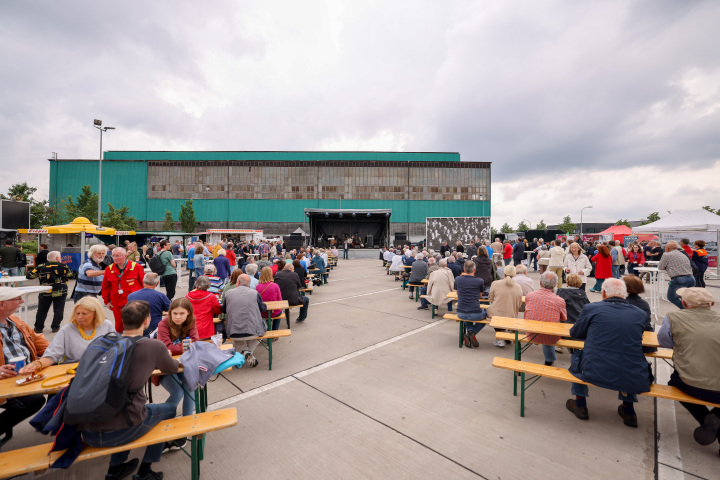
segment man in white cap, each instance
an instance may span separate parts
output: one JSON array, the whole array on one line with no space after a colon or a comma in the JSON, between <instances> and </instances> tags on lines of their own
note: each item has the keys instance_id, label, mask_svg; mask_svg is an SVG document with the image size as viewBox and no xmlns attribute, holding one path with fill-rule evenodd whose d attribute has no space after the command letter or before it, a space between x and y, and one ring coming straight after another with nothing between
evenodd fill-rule
<instances>
[{"instance_id":1,"label":"man in white cap","mask_svg":"<svg viewBox=\"0 0 720 480\"><path fill-rule=\"evenodd\" d=\"M11 360L23 357L26 363L30 363L42 356L49 343L43 335L37 333L15 314L23 303L21 291L8 287L0 287L0 344L3 354L0 358L0 381L17 375L16 365ZM12 437L12 428L19 423L38 412L44 405L46 398L42 395L30 395L9 399L3 404L0 416L0 447Z\"/></svg>"},{"instance_id":2,"label":"man in white cap","mask_svg":"<svg viewBox=\"0 0 720 480\"><path fill-rule=\"evenodd\" d=\"M720 314L710 308L714 305L714 300L709 291L703 287L679 288L676 293L681 299L684 310L668 312L658 333L658 342L662 347L673 348L674 372L670 376L669 384L696 398L709 402L720 404L720 321ZM709 409L703 405L680 402L701 425L694 432L694 438L700 445L709 445L717 440L720 429L720 408Z\"/></svg>"}]
</instances>

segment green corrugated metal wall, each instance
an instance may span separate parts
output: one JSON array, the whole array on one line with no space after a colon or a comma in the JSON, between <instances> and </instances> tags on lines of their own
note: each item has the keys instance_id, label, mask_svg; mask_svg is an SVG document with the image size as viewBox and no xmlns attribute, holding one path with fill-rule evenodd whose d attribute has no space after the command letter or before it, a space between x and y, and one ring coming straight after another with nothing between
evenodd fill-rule
<instances>
[{"instance_id":1,"label":"green corrugated metal wall","mask_svg":"<svg viewBox=\"0 0 720 480\"><path fill-rule=\"evenodd\" d=\"M363 161L427 161L460 162L460 153L390 152L256 152L173 151L164 152L160 151L145 152L141 151L107 151L103 158L107 160L140 160L144 161L171 160L203 160L207 161L218 160L264 160L287 161L323 161L328 160Z\"/></svg>"},{"instance_id":2,"label":"green corrugated metal wall","mask_svg":"<svg viewBox=\"0 0 720 480\"><path fill-rule=\"evenodd\" d=\"M420 161L410 156L419 156L428 161L437 160L438 155L459 160L459 154L441 154L368 152L150 152L107 152L103 167L103 190L102 195L103 211L107 211L107 202L117 208L128 206L131 214L141 221L158 221L164 218L165 210L170 210L177 221L182 200L147 199L148 168L146 161L154 159L195 160L259 159L264 160L278 160L280 155L288 153L286 160L323 160L323 154L344 155L331 157L338 160L375 160L397 161L399 155L404 160ZM198 220L203 222L224 221L304 222L304 208L375 208L392 209L391 223L424 223L426 217L447 217L490 216L490 201L435 201L343 200L341 205L339 200L215 200L195 200L193 204ZM93 191L97 193L98 179L98 163L91 161L50 161L50 186L51 198L77 197L84 185L90 185ZM134 157L115 162L108 158L127 156ZM274 154L261 159L258 154ZM227 156L214 158L214 154ZM370 158L377 154L381 158ZM246 154L251 156L239 158Z\"/></svg>"}]
</instances>

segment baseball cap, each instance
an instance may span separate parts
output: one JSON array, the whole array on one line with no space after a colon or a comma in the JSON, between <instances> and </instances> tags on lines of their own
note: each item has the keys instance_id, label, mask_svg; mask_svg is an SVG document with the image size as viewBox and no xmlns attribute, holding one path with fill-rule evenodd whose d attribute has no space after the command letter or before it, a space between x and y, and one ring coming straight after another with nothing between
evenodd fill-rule
<instances>
[{"instance_id":1,"label":"baseball cap","mask_svg":"<svg viewBox=\"0 0 720 480\"><path fill-rule=\"evenodd\" d=\"M698 287L690 287L688 288L681 288L677 290L677 295L681 297L687 304L695 306L710 306L713 304L714 300L709 291L704 288Z\"/></svg>"},{"instance_id":2,"label":"baseball cap","mask_svg":"<svg viewBox=\"0 0 720 480\"><path fill-rule=\"evenodd\" d=\"M0 287L0 301L11 300L17 298L22 297L22 292L14 288L10 287Z\"/></svg>"}]
</instances>

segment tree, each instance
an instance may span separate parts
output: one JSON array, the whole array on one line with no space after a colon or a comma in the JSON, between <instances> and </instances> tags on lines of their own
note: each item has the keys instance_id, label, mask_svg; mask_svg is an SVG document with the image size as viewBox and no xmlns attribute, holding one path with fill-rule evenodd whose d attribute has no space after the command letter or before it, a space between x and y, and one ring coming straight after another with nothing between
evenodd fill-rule
<instances>
[{"instance_id":1,"label":"tree","mask_svg":"<svg viewBox=\"0 0 720 480\"><path fill-rule=\"evenodd\" d=\"M562 232L567 233L572 233L576 230L577 226L572 221L570 215L563 217L563 221L558 227Z\"/></svg>"},{"instance_id":2,"label":"tree","mask_svg":"<svg viewBox=\"0 0 720 480\"><path fill-rule=\"evenodd\" d=\"M536 228L538 230L547 230L547 226L544 221L544 220L541 219L539 223L537 223Z\"/></svg>"},{"instance_id":3,"label":"tree","mask_svg":"<svg viewBox=\"0 0 720 480\"><path fill-rule=\"evenodd\" d=\"M517 231L522 231L524 232L530 229L530 226L528 225L523 221L521 221L518 225L516 232Z\"/></svg>"},{"instance_id":4,"label":"tree","mask_svg":"<svg viewBox=\"0 0 720 480\"><path fill-rule=\"evenodd\" d=\"M114 229L124 231L136 230L138 222L135 218L129 215L129 207L125 206L117 210L112 204L108 203L108 212L103 214L103 226L114 228Z\"/></svg>"},{"instance_id":5,"label":"tree","mask_svg":"<svg viewBox=\"0 0 720 480\"><path fill-rule=\"evenodd\" d=\"M496 228L491 226L491 235L493 238L499 233L497 229Z\"/></svg>"},{"instance_id":6,"label":"tree","mask_svg":"<svg viewBox=\"0 0 720 480\"><path fill-rule=\"evenodd\" d=\"M624 220L620 219L614 224L617 225L624 225L628 227L632 227L627 219Z\"/></svg>"},{"instance_id":7,"label":"tree","mask_svg":"<svg viewBox=\"0 0 720 480\"><path fill-rule=\"evenodd\" d=\"M7 196L0 194L0 198L26 202L30 202L30 228L36 229L54 223L55 217L54 212L48 204L47 200L39 201L34 198L37 188L28 186L25 181L21 184L14 184L9 188Z\"/></svg>"},{"instance_id":8,"label":"tree","mask_svg":"<svg viewBox=\"0 0 720 480\"><path fill-rule=\"evenodd\" d=\"M170 211L166 210L165 213L165 218L161 226L161 230L166 231L174 231L175 229L175 222Z\"/></svg>"},{"instance_id":9,"label":"tree","mask_svg":"<svg viewBox=\"0 0 720 480\"><path fill-rule=\"evenodd\" d=\"M713 209L709 207L711 206L703 206L702 208L707 211L715 214L720 215L720 208L718 209Z\"/></svg>"},{"instance_id":10,"label":"tree","mask_svg":"<svg viewBox=\"0 0 720 480\"><path fill-rule=\"evenodd\" d=\"M647 219L642 221L642 225L652 223L659 220L660 219L659 212L653 212L647 216Z\"/></svg>"},{"instance_id":11,"label":"tree","mask_svg":"<svg viewBox=\"0 0 720 480\"><path fill-rule=\"evenodd\" d=\"M64 208L69 222L78 217L85 217L92 223L97 224L98 198L97 193L93 193L89 185L83 186L80 194L75 201L69 195L65 201Z\"/></svg>"},{"instance_id":12,"label":"tree","mask_svg":"<svg viewBox=\"0 0 720 480\"><path fill-rule=\"evenodd\" d=\"M507 222L503 224L501 228L501 233L505 233L504 234L508 233L512 233L513 231L512 226L511 228Z\"/></svg>"},{"instance_id":13,"label":"tree","mask_svg":"<svg viewBox=\"0 0 720 480\"><path fill-rule=\"evenodd\" d=\"M181 228L183 232L193 233L197 226L197 221L194 210L193 203L193 199L187 199L180 209L179 219L181 223Z\"/></svg>"}]
</instances>

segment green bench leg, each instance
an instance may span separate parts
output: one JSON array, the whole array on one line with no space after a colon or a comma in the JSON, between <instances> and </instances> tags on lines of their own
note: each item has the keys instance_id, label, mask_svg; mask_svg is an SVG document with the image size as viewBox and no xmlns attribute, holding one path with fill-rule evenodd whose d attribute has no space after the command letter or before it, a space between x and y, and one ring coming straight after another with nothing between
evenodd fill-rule
<instances>
[{"instance_id":1,"label":"green bench leg","mask_svg":"<svg viewBox=\"0 0 720 480\"><path fill-rule=\"evenodd\" d=\"M515 360L520 360L521 354L519 344L518 331L515 331L515 340L514 344L515 356ZM517 397L517 372L512 372L514 381L513 395ZM524 390L523 393L524 396Z\"/></svg>"},{"instance_id":2,"label":"green bench leg","mask_svg":"<svg viewBox=\"0 0 720 480\"><path fill-rule=\"evenodd\" d=\"M462 348L463 346L464 326L464 322L461 320L459 323L459 348ZM433 309L434 311L434 307L433 305Z\"/></svg>"},{"instance_id":3,"label":"green bench leg","mask_svg":"<svg viewBox=\"0 0 720 480\"><path fill-rule=\"evenodd\" d=\"M272 339L268 339L268 346L269 370L272 370L272 343L273 343Z\"/></svg>"},{"instance_id":4,"label":"green bench leg","mask_svg":"<svg viewBox=\"0 0 720 480\"><path fill-rule=\"evenodd\" d=\"M525 383L525 372L521 372L521 393L520 412L520 416L524 418L524 412L525 390L526 390Z\"/></svg>"},{"instance_id":5,"label":"green bench leg","mask_svg":"<svg viewBox=\"0 0 720 480\"><path fill-rule=\"evenodd\" d=\"M419 293L420 287L415 287L415 299L416 303L418 302L420 295Z\"/></svg>"},{"instance_id":6,"label":"green bench leg","mask_svg":"<svg viewBox=\"0 0 720 480\"><path fill-rule=\"evenodd\" d=\"M431 319L434 319L435 315L435 311L436 307L435 305L431 305Z\"/></svg>"},{"instance_id":7,"label":"green bench leg","mask_svg":"<svg viewBox=\"0 0 720 480\"><path fill-rule=\"evenodd\" d=\"M198 436L193 436L191 439L191 476L192 480L199 480L200 474L200 468L199 445L199 441Z\"/></svg>"}]
</instances>

